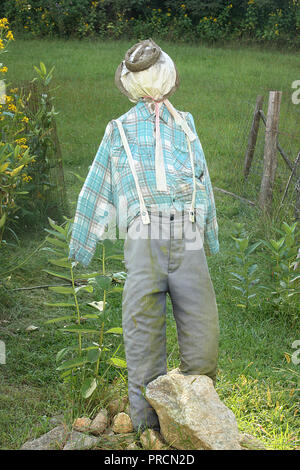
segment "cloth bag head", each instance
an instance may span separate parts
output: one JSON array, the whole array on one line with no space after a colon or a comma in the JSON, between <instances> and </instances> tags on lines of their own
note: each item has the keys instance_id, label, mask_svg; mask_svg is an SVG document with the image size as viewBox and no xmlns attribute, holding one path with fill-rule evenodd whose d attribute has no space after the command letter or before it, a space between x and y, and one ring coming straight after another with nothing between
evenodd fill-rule
<instances>
[{"instance_id":1,"label":"cloth bag head","mask_svg":"<svg viewBox=\"0 0 300 470\"><path fill-rule=\"evenodd\" d=\"M151 39L147 39L136 44L129 49L125 54L125 58L118 67L115 74L115 83L119 90L128 97L130 101L135 102L142 98L148 97L157 101L161 101L167 98L176 91L179 85L179 78L177 69L172 59Z\"/></svg>"},{"instance_id":2,"label":"cloth bag head","mask_svg":"<svg viewBox=\"0 0 300 470\"><path fill-rule=\"evenodd\" d=\"M148 99L154 103L155 107L155 138L156 142L155 151L155 167L156 187L157 191L168 192L162 145L160 134L160 124L159 117L161 105L164 103L178 125L180 125L188 138L189 150L193 174L193 190L191 206L189 212L190 221L194 223L194 211L196 188L195 176L193 158L190 142L196 138L185 120L169 102L168 97L175 92L179 85L179 76L175 65L172 59L151 39L147 39L136 44L129 49L125 54L125 58L118 67L115 74L115 82L119 90L129 98L129 100L136 103L141 99Z\"/></svg>"}]
</instances>

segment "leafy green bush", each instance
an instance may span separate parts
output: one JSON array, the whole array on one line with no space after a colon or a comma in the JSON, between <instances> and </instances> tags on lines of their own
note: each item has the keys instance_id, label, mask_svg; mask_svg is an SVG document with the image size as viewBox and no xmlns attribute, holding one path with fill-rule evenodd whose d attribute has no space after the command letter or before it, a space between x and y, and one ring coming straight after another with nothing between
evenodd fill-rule
<instances>
[{"instance_id":1,"label":"leafy green bush","mask_svg":"<svg viewBox=\"0 0 300 470\"><path fill-rule=\"evenodd\" d=\"M290 225L283 221L281 230L276 229L280 234L280 238L276 240L272 238L268 240L260 240L249 246L249 237L246 233L243 224L236 224L234 228L232 237L235 242L235 260L239 267L239 272L230 272L234 279L230 279L232 288L239 292L236 305L247 310L255 297L257 300L259 292L259 301L261 304L265 301L273 306L273 311L278 311L284 314L291 319L293 323L299 318L299 304L300 290L299 285L300 281L298 260L299 238L298 223L295 222ZM252 261L251 256L260 245L264 260L264 266L260 265ZM262 285L258 276L257 272L260 272L259 276L267 275L268 279L267 285Z\"/></svg>"},{"instance_id":2,"label":"leafy green bush","mask_svg":"<svg viewBox=\"0 0 300 470\"><path fill-rule=\"evenodd\" d=\"M29 197L27 188L23 187L27 185L31 178L28 174L27 168L35 160L33 156L29 154L29 148L27 144L26 131L25 127L28 119L22 107L22 96L18 96L18 89L9 89L9 85L4 77L7 72L7 67L0 63L1 88L0 121L1 142L0 143L0 246L2 242L4 230L8 228L14 233L12 228L18 216L16 213L22 208L25 199ZM9 23L6 17L0 20L0 55L6 52L9 44L14 39L12 31L9 28Z\"/></svg>"},{"instance_id":3,"label":"leafy green bush","mask_svg":"<svg viewBox=\"0 0 300 470\"><path fill-rule=\"evenodd\" d=\"M106 38L117 38L124 37L145 38L153 35L170 40L190 41L201 40L215 41L227 39L244 38L249 40L300 45L299 33L300 29L300 7L299 0L287 0L283 2L279 0L221 0L208 1L200 0L167 0L163 1L153 0L57 0L31 0L30 4L25 0L5 0L2 10L18 31L22 31L33 36L49 36L58 35L63 37L78 36L76 37L95 36Z\"/></svg>"}]
</instances>

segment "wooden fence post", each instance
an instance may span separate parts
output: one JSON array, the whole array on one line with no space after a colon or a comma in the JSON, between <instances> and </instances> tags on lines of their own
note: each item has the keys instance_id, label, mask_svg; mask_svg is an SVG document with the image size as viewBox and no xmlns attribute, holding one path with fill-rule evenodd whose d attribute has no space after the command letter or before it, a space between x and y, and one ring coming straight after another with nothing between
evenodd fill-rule
<instances>
[{"instance_id":1,"label":"wooden fence post","mask_svg":"<svg viewBox=\"0 0 300 470\"><path fill-rule=\"evenodd\" d=\"M259 198L259 204L262 210L268 210L272 201L272 192L277 166L277 144L278 132L279 116L282 92L278 91L269 91L269 98L266 128L264 154L264 165Z\"/></svg>"},{"instance_id":2,"label":"wooden fence post","mask_svg":"<svg viewBox=\"0 0 300 470\"><path fill-rule=\"evenodd\" d=\"M244 180L248 177L250 169L254 154L257 138L259 128L260 118L260 111L262 107L264 99L263 95L258 95L257 97L255 109L254 111L252 125L248 141L248 144L245 156L244 165Z\"/></svg>"}]
</instances>

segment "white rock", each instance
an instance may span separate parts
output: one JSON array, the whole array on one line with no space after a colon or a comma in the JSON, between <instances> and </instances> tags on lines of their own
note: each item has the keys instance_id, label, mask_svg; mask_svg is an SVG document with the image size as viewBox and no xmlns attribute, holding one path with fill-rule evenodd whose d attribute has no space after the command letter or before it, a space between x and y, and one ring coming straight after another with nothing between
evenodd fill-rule
<instances>
[{"instance_id":1,"label":"white rock","mask_svg":"<svg viewBox=\"0 0 300 470\"><path fill-rule=\"evenodd\" d=\"M128 401L126 397L120 397L110 401L108 405L108 409L111 416L115 416L117 413L124 412Z\"/></svg>"},{"instance_id":2,"label":"white rock","mask_svg":"<svg viewBox=\"0 0 300 470\"><path fill-rule=\"evenodd\" d=\"M247 433L242 433L241 432L239 441L241 446L242 446L243 450L267 450L267 449L262 441L261 441L257 438Z\"/></svg>"},{"instance_id":3,"label":"white rock","mask_svg":"<svg viewBox=\"0 0 300 470\"><path fill-rule=\"evenodd\" d=\"M140 450L140 449L136 443L134 442L130 443L126 448L126 450Z\"/></svg>"},{"instance_id":4,"label":"white rock","mask_svg":"<svg viewBox=\"0 0 300 470\"><path fill-rule=\"evenodd\" d=\"M106 409L101 409L93 420L90 425L90 430L94 435L98 435L102 434L105 430L107 426L108 422L108 418L107 411Z\"/></svg>"},{"instance_id":5,"label":"white rock","mask_svg":"<svg viewBox=\"0 0 300 470\"><path fill-rule=\"evenodd\" d=\"M87 417L80 417L75 420L73 424L73 429L80 432L83 432L88 430L90 426L92 421Z\"/></svg>"},{"instance_id":6,"label":"white rock","mask_svg":"<svg viewBox=\"0 0 300 470\"><path fill-rule=\"evenodd\" d=\"M28 332L34 331L40 328L38 327L33 325L29 325L26 329L26 331L30 331Z\"/></svg>"},{"instance_id":7,"label":"white rock","mask_svg":"<svg viewBox=\"0 0 300 470\"><path fill-rule=\"evenodd\" d=\"M99 440L100 439L93 436L90 436L80 432L76 431L72 431L65 446L64 446L63 450L86 450L90 449L94 447L98 444Z\"/></svg>"},{"instance_id":8,"label":"white rock","mask_svg":"<svg viewBox=\"0 0 300 470\"><path fill-rule=\"evenodd\" d=\"M146 386L146 398L155 410L159 418L161 433L166 442L177 449L196 450L241 450L239 443L239 433L234 413L223 404L214 388L212 379L204 375L193 375L185 376L175 370L159 377Z\"/></svg>"},{"instance_id":9,"label":"white rock","mask_svg":"<svg viewBox=\"0 0 300 470\"><path fill-rule=\"evenodd\" d=\"M120 413L119 413L113 418L112 429L115 433L119 434L130 433L133 431L133 425L131 419L126 413L122 412Z\"/></svg>"},{"instance_id":10,"label":"white rock","mask_svg":"<svg viewBox=\"0 0 300 470\"><path fill-rule=\"evenodd\" d=\"M161 437L160 433L152 429L147 429L141 434L140 439L140 441L144 448L148 450L165 450L166 446L162 440Z\"/></svg>"},{"instance_id":11,"label":"white rock","mask_svg":"<svg viewBox=\"0 0 300 470\"><path fill-rule=\"evenodd\" d=\"M61 425L54 428L50 431L36 439L29 441L25 442L20 449L23 450L57 450L62 446L69 434L68 430L62 425Z\"/></svg>"}]
</instances>

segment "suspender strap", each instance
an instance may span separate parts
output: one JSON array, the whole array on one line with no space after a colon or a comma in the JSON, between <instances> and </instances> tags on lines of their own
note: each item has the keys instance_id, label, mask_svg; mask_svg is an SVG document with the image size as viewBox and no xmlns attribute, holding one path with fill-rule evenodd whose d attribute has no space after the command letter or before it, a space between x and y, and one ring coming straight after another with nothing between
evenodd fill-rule
<instances>
[{"instance_id":1,"label":"suspender strap","mask_svg":"<svg viewBox=\"0 0 300 470\"><path fill-rule=\"evenodd\" d=\"M191 130L187 123L180 115L167 98L164 102L166 106L169 111L173 116L176 124L180 125L186 136L189 152L191 164L193 179L193 191L191 204L189 212L189 220L194 223L195 220L195 209L196 187L195 171L194 164L194 159L191 146L191 141L194 141L196 138L196 136Z\"/></svg>"},{"instance_id":2,"label":"suspender strap","mask_svg":"<svg viewBox=\"0 0 300 470\"><path fill-rule=\"evenodd\" d=\"M122 142L128 158L128 160L132 173L135 183L139 199L140 207L140 212L143 224L149 224L150 222L149 214L147 210L141 190L138 179L134 162L130 148L121 122L117 118L115 121L117 124L120 134Z\"/></svg>"},{"instance_id":3,"label":"suspender strap","mask_svg":"<svg viewBox=\"0 0 300 470\"><path fill-rule=\"evenodd\" d=\"M190 140L186 134L187 143L188 143L189 152L191 163L192 172L193 178L193 188L192 199L190 208L189 213L189 220L192 222L196 221L195 220L195 208L196 188L196 181L195 174L194 161L194 157L192 152Z\"/></svg>"}]
</instances>

